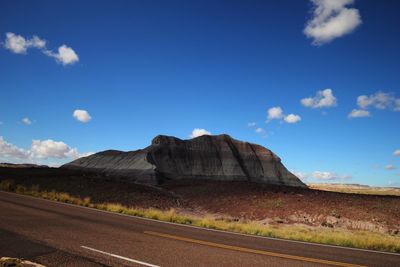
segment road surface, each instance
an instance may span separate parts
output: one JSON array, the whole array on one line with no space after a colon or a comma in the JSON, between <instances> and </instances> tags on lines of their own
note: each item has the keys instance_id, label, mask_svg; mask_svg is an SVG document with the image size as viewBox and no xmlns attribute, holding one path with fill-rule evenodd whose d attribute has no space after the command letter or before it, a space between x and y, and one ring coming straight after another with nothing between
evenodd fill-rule
<instances>
[{"instance_id":1,"label":"road surface","mask_svg":"<svg viewBox=\"0 0 400 267\"><path fill-rule=\"evenodd\" d=\"M327 266L400 266L400 254L385 253L281 240L215 231L116 214L10 193L0 192L0 256L19 257L39 262L48 266L208 266Z\"/></svg>"}]
</instances>

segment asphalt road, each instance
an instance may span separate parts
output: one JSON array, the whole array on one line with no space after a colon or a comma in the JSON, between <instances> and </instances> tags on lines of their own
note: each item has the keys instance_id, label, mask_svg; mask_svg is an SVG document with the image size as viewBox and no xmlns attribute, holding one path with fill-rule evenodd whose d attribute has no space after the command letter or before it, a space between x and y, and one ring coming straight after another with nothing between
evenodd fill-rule
<instances>
[{"instance_id":1,"label":"asphalt road","mask_svg":"<svg viewBox=\"0 0 400 267\"><path fill-rule=\"evenodd\" d=\"M385 253L273 239L208 230L110 213L71 205L4 192L0 192L0 256L20 257L39 262L48 266L208 266L327 266L400 266L400 254Z\"/></svg>"}]
</instances>

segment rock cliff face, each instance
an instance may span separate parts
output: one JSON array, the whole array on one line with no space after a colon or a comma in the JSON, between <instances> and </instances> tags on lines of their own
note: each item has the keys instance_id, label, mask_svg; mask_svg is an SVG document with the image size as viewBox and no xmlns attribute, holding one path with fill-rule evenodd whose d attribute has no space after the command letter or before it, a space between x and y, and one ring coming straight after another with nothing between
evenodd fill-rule
<instances>
[{"instance_id":1,"label":"rock cliff face","mask_svg":"<svg viewBox=\"0 0 400 267\"><path fill-rule=\"evenodd\" d=\"M279 157L269 150L259 145L249 143L236 140L227 135L218 135L214 136L206 135L188 140L182 140L174 137L159 135L152 140L152 144L145 149L129 152L110 150L102 152L86 157L78 159L61 167L64 168L88 170L107 174L126 177L133 182L159 184L167 180L186 179L204 179L228 181L247 181L259 183L305 187L303 183L283 166Z\"/></svg>"}]
</instances>

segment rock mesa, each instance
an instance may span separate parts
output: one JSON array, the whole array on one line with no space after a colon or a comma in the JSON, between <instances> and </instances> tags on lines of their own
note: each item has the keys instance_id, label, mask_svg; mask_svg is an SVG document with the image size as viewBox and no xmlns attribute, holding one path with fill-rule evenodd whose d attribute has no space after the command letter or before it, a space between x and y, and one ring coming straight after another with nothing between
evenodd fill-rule
<instances>
[{"instance_id":1,"label":"rock mesa","mask_svg":"<svg viewBox=\"0 0 400 267\"><path fill-rule=\"evenodd\" d=\"M80 158L62 166L61 168L84 170L115 176L123 177L133 182L152 184L160 184L169 180L188 179L203 179L223 181L245 181L278 185L306 187L297 177L287 170L281 162L281 159L270 150L256 144L236 140L227 135L206 135L188 140L182 140L175 137L160 135L153 139L151 145L143 149L128 152L109 150L97 153L87 157Z\"/></svg>"}]
</instances>

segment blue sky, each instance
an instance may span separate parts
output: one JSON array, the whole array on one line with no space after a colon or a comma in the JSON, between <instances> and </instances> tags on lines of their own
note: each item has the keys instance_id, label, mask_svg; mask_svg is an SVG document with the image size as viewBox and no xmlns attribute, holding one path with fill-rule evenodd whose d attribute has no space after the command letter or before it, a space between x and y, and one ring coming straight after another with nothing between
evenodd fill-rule
<instances>
[{"instance_id":1,"label":"blue sky","mask_svg":"<svg viewBox=\"0 0 400 267\"><path fill-rule=\"evenodd\" d=\"M147 146L158 133L188 139L194 129L204 129L196 132L217 134L226 133L237 139L254 142L271 149L281 157L286 166L309 182L340 182L387 186L400 186L400 87L400 36L398 26L400 22L398 1L294 1L209 1L1 1L0 6L0 161L15 162L32 162L57 165L88 153L108 149L133 150Z\"/></svg>"}]
</instances>

